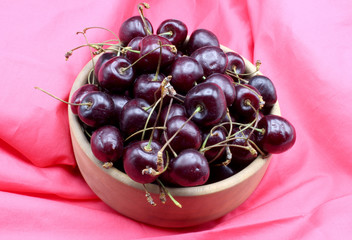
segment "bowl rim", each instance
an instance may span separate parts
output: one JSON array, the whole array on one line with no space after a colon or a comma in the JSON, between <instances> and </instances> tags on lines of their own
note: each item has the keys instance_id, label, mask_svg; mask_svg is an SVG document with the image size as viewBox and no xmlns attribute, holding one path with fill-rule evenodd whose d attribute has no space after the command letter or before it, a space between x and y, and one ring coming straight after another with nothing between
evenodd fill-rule
<instances>
[{"instance_id":1,"label":"bowl rim","mask_svg":"<svg viewBox=\"0 0 352 240\"><path fill-rule=\"evenodd\" d=\"M249 178L262 168L266 163L266 162L271 160L272 155L270 154L264 158L260 154L255 160L242 170L232 176L218 182L192 187L167 187L168 191L175 197L179 196L188 197L212 194L228 189L239 184ZM80 145L91 161L107 174L111 176L115 180L121 182L129 186L139 190L144 191L143 184L134 181L125 173L114 167L108 169L103 167L103 163L96 158L91 151L90 144L84 133L77 116L73 114L70 106L68 106L68 112L71 136L72 135L76 138ZM86 80L89 72L94 66L93 62L96 62L100 55L97 55L84 66L77 76L70 91L69 100L70 101L73 94L79 87L86 83ZM150 184L145 184L149 192L155 194L159 194L160 190L158 185L152 183ZM246 72L252 72L255 70L255 66L247 59L241 55L245 62L246 68ZM278 100L271 111L271 114L281 115ZM220 46L224 52L236 52L222 45ZM259 70L255 75L263 75Z\"/></svg>"}]
</instances>

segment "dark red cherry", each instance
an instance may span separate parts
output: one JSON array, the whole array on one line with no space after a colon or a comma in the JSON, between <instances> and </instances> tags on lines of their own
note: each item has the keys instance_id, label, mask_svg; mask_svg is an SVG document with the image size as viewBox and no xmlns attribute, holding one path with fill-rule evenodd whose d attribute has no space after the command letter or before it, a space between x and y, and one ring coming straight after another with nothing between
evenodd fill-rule
<instances>
[{"instance_id":1,"label":"dark red cherry","mask_svg":"<svg viewBox=\"0 0 352 240\"><path fill-rule=\"evenodd\" d=\"M248 128L244 130L240 130L237 126L233 130L234 135L234 140L233 140L228 143L232 146L230 146L230 150L232 155L231 165L236 167L237 168L242 168L248 165L256 158L258 153L255 151L252 152L250 149L254 150L253 143L255 144L256 143L256 139L255 134L251 134L252 130Z\"/></svg>"},{"instance_id":2,"label":"dark red cherry","mask_svg":"<svg viewBox=\"0 0 352 240\"><path fill-rule=\"evenodd\" d=\"M237 53L233 52L227 52L226 54L228 59L227 70L232 71L230 72L234 72L237 74L244 74L245 72L245 62L242 56Z\"/></svg>"},{"instance_id":3,"label":"dark red cherry","mask_svg":"<svg viewBox=\"0 0 352 240\"><path fill-rule=\"evenodd\" d=\"M271 107L276 103L277 99L277 95L275 87L273 83L268 77L261 75L257 75L250 78L248 84L254 87L258 90L262 97L265 103L264 107L266 108L270 108Z\"/></svg>"},{"instance_id":4,"label":"dark red cherry","mask_svg":"<svg viewBox=\"0 0 352 240\"><path fill-rule=\"evenodd\" d=\"M172 182L180 186L189 187L195 186L202 185L207 182L210 172L208 162L206 158L201 153L196 150L192 149L187 149L179 153L177 157L170 160L169 166L167 172L169 179L172 179Z\"/></svg>"},{"instance_id":5,"label":"dark red cherry","mask_svg":"<svg viewBox=\"0 0 352 240\"><path fill-rule=\"evenodd\" d=\"M147 120L150 114L149 122L148 120L147 127L152 127L156 119L156 112L154 112L150 115L151 107L144 99L138 98L134 98L127 102L124 106L121 113L120 118L120 129L125 137L127 137L136 132L140 130L144 129Z\"/></svg>"},{"instance_id":6,"label":"dark red cherry","mask_svg":"<svg viewBox=\"0 0 352 240\"><path fill-rule=\"evenodd\" d=\"M119 124L119 121L122 110L124 106L130 99L128 96L116 94L110 94L111 97L114 103L114 115L112 124L116 126L120 125Z\"/></svg>"},{"instance_id":7,"label":"dark red cherry","mask_svg":"<svg viewBox=\"0 0 352 240\"><path fill-rule=\"evenodd\" d=\"M196 109L200 107L202 109L192 117L192 121L202 126L211 126L216 124L220 122L225 115L227 110L227 105L225 96L222 90L217 84L209 82L205 82L197 85L192 88L186 95L184 103L187 114L190 116L194 113Z\"/></svg>"},{"instance_id":8,"label":"dark red cherry","mask_svg":"<svg viewBox=\"0 0 352 240\"><path fill-rule=\"evenodd\" d=\"M94 65L94 73L96 78L98 78L98 74L101 66L106 62L112 58L117 56L117 52L113 51L115 52L105 52L100 55L97 61Z\"/></svg>"},{"instance_id":9,"label":"dark red cherry","mask_svg":"<svg viewBox=\"0 0 352 240\"><path fill-rule=\"evenodd\" d=\"M165 120L167 120L167 121L171 118L175 116L187 116L186 111L183 105L177 103L173 103L170 107L170 109L168 105L164 107L163 108L160 115L160 119L159 121L161 125L164 125Z\"/></svg>"},{"instance_id":10,"label":"dark red cherry","mask_svg":"<svg viewBox=\"0 0 352 240\"><path fill-rule=\"evenodd\" d=\"M157 34L161 35L166 38L174 45L178 47L182 46L186 39L188 33L188 29L186 25L186 24L179 20L175 19L167 19L162 22L159 26L157 30Z\"/></svg>"},{"instance_id":11,"label":"dark red cherry","mask_svg":"<svg viewBox=\"0 0 352 240\"><path fill-rule=\"evenodd\" d=\"M162 74L158 74L157 76L153 73L149 73L151 74L142 74L138 76L135 80L133 90L133 94L135 98L141 98L145 100L150 104L152 104L158 100L161 96L161 84L163 80L166 77Z\"/></svg>"},{"instance_id":12,"label":"dark red cherry","mask_svg":"<svg viewBox=\"0 0 352 240\"><path fill-rule=\"evenodd\" d=\"M118 160L122 156L123 150L123 139L121 134L118 128L110 125L106 125L101 127L94 131L90 140L91 149L95 157L99 160L103 162L114 162Z\"/></svg>"},{"instance_id":13,"label":"dark red cherry","mask_svg":"<svg viewBox=\"0 0 352 240\"><path fill-rule=\"evenodd\" d=\"M235 86L236 92L236 97L231 107L230 108L231 113L234 115L237 120L240 120L245 122L249 122L254 120L256 116L256 112L257 110L262 108L263 102L261 98L260 94L257 89L249 85L243 84L245 85L237 85Z\"/></svg>"},{"instance_id":14,"label":"dark red cherry","mask_svg":"<svg viewBox=\"0 0 352 240\"><path fill-rule=\"evenodd\" d=\"M138 51L140 50L140 41L144 38L142 37L135 37L128 43L127 47L130 47L132 51L133 50ZM139 53L127 50L125 55L128 60L132 63L136 61L139 57Z\"/></svg>"},{"instance_id":15,"label":"dark red cherry","mask_svg":"<svg viewBox=\"0 0 352 240\"><path fill-rule=\"evenodd\" d=\"M75 91L71 98L71 103L77 104L81 103L82 99L90 92L97 91L99 91L99 87L97 85L91 84L85 84ZM78 105L70 105L72 113L73 113L77 115L78 113Z\"/></svg>"},{"instance_id":16,"label":"dark red cherry","mask_svg":"<svg viewBox=\"0 0 352 240\"><path fill-rule=\"evenodd\" d=\"M192 121L186 122L188 118L184 116L174 116L167 121L166 126L166 135L169 140L180 128L180 130L170 143L170 145L175 152L178 153L187 148L198 149L200 148L202 140L201 133L198 127Z\"/></svg>"},{"instance_id":17,"label":"dark red cherry","mask_svg":"<svg viewBox=\"0 0 352 240\"><path fill-rule=\"evenodd\" d=\"M214 145L226 140L227 135L227 131L223 128L219 127L212 131L209 130L205 132L203 132L203 142L206 141L205 147L213 146ZM204 156L206 157L209 162L213 162L219 159L224 155L225 151L225 147L214 147L204 152Z\"/></svg>"},{"instance_id":18,"label":"dark red cherry","mask_svg":"<svg viewBox=\"0 0 352 240\"><path fill-rule=\"evenodd\" d=\"M286 151L290 149L294 144L296 140L296 132L294 126L286 119L280 116L274 115L265 115L258 123L257 128L264 130L264 134L257 132L257 142L259 146L263 151L267 153L278 154Z\"/></svg>"},{"instance_id":19,"label":"dark red cherry","mask_svg":"<svg viewBox=\"0 0 352 240\"><path fill-rule=\"evenodd\" d=\"M202 47L207 46L211 46L220 47L219 41L216 35L212 32L206 29L198 29L194 31L193 31L191 35L187 44L187 51L189 55L193 53L196 50Z\"/></svg>"},{"instance_id":20,"label":"dark red cherry","mask_svg":"<svg viewBox=\"0 0 352 240\"><path fill-rule=\"evenodd\" d=\"M233 103L236 96L236 92L234 83L232 78L229 76L225 74L218 73L214 73L212 74L206 78L205 82L211 82L217 84L223 91L224 92L227 104L227 106L231 106Z\"/></svg>"},{"instance_id":21,"label":"dark red cherry","mask_svg":"<svg viewBox=\"0 0 352 240\"><path fill-rule=\"evenodd\" d=\"M149 174L144 173L143 170L150 168L157 170L157 160L158 156L157 155L162 146L157 141L151 141L149 148L148 145L148 141L140 141L129 144L126 148L123 155L123 161L124 169L126 173L131 179L135 181L143 184L150 183L154 182L159 176L153 176ZM163 157L164 161L166 160L165 154Z\"/></svg>"},{"instance_id":22,"label":"dark red cherry","mask_svg":"<svg viewBox=\"0 0 352 240\"><path fill-rule=\"evenodd\" d=\"M200 82L201 81L204 74L203 68L199 62L193 58L188 56L182 56L175 60L173 64L172 65L170 74L172 77L170 82L174 88L178 93L183 94L187 93L195 84L196 82Z\"/></svg>"},{"instance_id":23,"label":"dark red cherry","mask_svg":"<svg viewBox=\"0 0 352 240\"><path fill-rule=\"evenodd\" d=\"M228 165L210 165L210 174L207 184L215 183L221 181L234 175L238 172L230 166Z\"/></svg>"},{"instance_id":24,"label":"dark red cherry","mask_svg":"<svg viewBox=\"0 0 352 240\"><path fill-rule=\"evenodd\" d=\"M114 113L113 114L114 107L114 103L110 95L104 92L98 91L94 91L89 93L82 99L81 104L78 109L78 115L80 120L87 125L91 127L99 127L105 125L110 124Z\"/></svg>"},{"instance_id":25,"label":"dark red cherry","mask_svg":"<svg viewBox=\"0 0 352 240\"><path fill-rule=\"evenodd\" d=\"M205 77L206 76L208 76L214 73L225 73L225 72L227 65L227 57L223 50L219 47L211 46L206 46L198 49L194 51L190 56L194 58L202 65Z\"/></svg>"},{"instance_id":26,"label":"dark red cherry","mask_svg":"<svg viewBox=\"0 0 352 240\"><path fill-rule=\"evenodd\" d=\"M166 66L172 63L175 59L176 53L172 47L172 43L165 38L157 35L149 35L145 37L140 41L140 52L139 57L143 57L137 62L137 69L144 72L152 72L156 71L159 62L160 50L160 43L165 46L162 47L161 62L160 68Z\"/></svg>"},{"instance_id":27,"label":"dark red cherry","mask_svg":"<svg viewBox=\"0 0 352 240\"><path fill-rule=\"evenodd\" d=\"M101 87L113 93L122 93L126 91L133 83L135 77L135 73L134 69L129 61L129 60L122 56L118 56L113 58L112 58L103 64L100 69L98 75L98 81Z\"/></svg>"},{"instance_id":28,"label":"dark red cherry","mask_svg":"<svg viewBox=\"0 0 352 240\"><path fill-rule=\"evenodd\" d=\"M142 18L139 16L132 16L123 22L120 27L119 32L119 38L123 46L126 46L133 38L138 37L143 37L148 35L148 33L145 29L145 27ZM145 19L148 27L151 33L153 32L153 28L151 23L150 22L146 17Z\"/></svg>"}]
</instances>

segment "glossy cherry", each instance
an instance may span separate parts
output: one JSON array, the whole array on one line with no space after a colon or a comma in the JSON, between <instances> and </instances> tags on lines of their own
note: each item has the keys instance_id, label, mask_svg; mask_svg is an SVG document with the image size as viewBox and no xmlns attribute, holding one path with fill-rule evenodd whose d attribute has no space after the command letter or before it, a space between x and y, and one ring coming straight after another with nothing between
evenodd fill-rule
<instances>
[{"instance_id":1,"label":"glossy cherry","mask_svg":"<svg viewBox=\"0 0 352 240\"><path fill-rule=\"evenodd\" d=\"M103 64L100 68L98 75L98 81L101 87L111 92L116 93L122 93L126 91L133 83L135 77L135 73L134 69L128 59L122 56L118 56L113 58L112 58Z\"/></svg>"},{"instance_id":2,"label":"glossy cherry","mask_svg":"<svg viewBox=\"0 0 352 240\"><path fill-rule=\"evenodd\" d=\"M197 85L192 88L186 95L184 103L187 114L190 116L195 112L197 108L202 109L194 115L192 119L195 123L201 126L211 126L216 124L220 122L225 115L227 110L227 105L225 96L222 90L217 84L209 82L205 82Z\"/></svg>"},{"instance_id":3,"label":"glossy cherry","mask_svg":"<svg viewBox=\"0 0 352 240\"><path fill-rule=\"evenodd\" d=\"M175 60L173 64L172 65L170 74L172 77L170 82L176 91L181 94L185 94L186 93L194 86L196 82L201 82L204 74L203 67L198 61L191 57L187 56L182 56Z\"/></svg>"},{"instance_id":4,"label":"glossy cherry","mask_svg":"<svg viewBox=\"0 0 352 240\"><path fill-rule=\"evenodd\" d=\"M221 181L230 177L236 174L238 172L230 166L228 165L224 165L220 164L218 165L210 165L210 174L207 184L215 183Z\"/></svg>"},{"instance_id":5,"label":"glossy cherry","mask_svg":"<svg viewBox=\"0 0 352 240\"><path fill-rule=\"evenodd\" d=\"M227 132L224 128L220 127L219 127L214 130L203 131L202 138L204 143L204 141L206 141L205 148L217 144L226 140L227 136ZM221 146L222 147L214 147L204 152L204 156L206 157L209 162L214 162L217 160L222 158L225 152L225 147Z\"/></svg>"},{"instance_id":6,"label":"glossy cherry","mask_svg":"<svg viewBox=\"0 0 352 240\"><path fill-rule=\"evenodd\" d=\"M158 152L161 148L161 144L156 141L151 141L149 144L149 141L138 141L132 143L126 147L123 156L123 163L124 169L127 175L133 180L139 183L145 184L154 182L158 177L157 175L155 176L145 173L144 170L148 169L152 169L157 170L157 157ZM164 155L163 159L165 160L166 156Z\"/></svg>"},{"instance_id":7,"label":"glossy cherry","mask_svg":"<svg viewBox=\"0 0 352 240\"><path fill-rule=\"evenodd\" d=\"M122 44L122 45L126 46L133 38L138 37L143 37L148 35L148 33L146 30L142 19L141 16L132 16L123 22L120 27L119 32L119 38ZM153 32L153 28L151 23L150 22L147 18L145 18L147 25L148 28L151 33Z\"/></svg>"},{"instance_id":8,"label":"glossy cherry","mask_svg":"<svg viewBox=\"0 0 352 240\"><path fill-rule=\"evenodd\" d=\"M170 143L170 145L175 152L178 153L185 149L190 148L198 150L201 146L202 138L200 130L194 122L190 121L186 122L188 118L184 116L174 116L167 121L166 126L166 133L167 139L164 139L163 143L164 142L172 137L178 131L179 131Z\"/></svg>"},{"instance_id":9,"label":"glossy cherry","mask_svg":"<svg viewBox=\"0 0 352 240\"><path fill-rule=\"evenodd\" d=\"M227 65L228 60L226 55L223 50L219 47L213 46L206 46L198 49L194 51L190 56L194 58L202 65L205 77L206 76L208 76L214 73L225 73Z\"/></svg>"},{"instance_id":10,"label":"glossy cherry","mask_svg":"<svg viewBox=\"0 0 352 240\"><path fill-rule=\"evenodd\" d=\"M205 29L195 29L197 30L193 31L191 35L187 44L187 51L189 55L193 53L196 50L202 47L207 46L211 46L220 47L219 41L217 37L214 33L209 30Z\"/></svg>"},{"instance_id":11,"label":"glossy cherry","mask_svg":"<svg viewBox=\"0 0 352 240\"><path fill-rule=\"evenodd\" d=\"M103 64L112 58L117 56L117 52L113 51L109 52L105 52L100 55L98 59L94 65L94 72L96 79L98 76L98 74L100 69Z\"/></svg>"},{"instance_id":12,"label":"glossy cherry","mask_svg":"<svg viewBox=\"0 0 352 240\"><path fill-rule=\"evenodd\" d=\"M123 153L123 139L121 134L118 128L110 125L106 125L101 127L94 131L90 139L91 149L93 153L96 158L103 162L114 162L120 159Z\"/></svg>"},{"instance_id":13,"label":"glossy cherry","mask_svg":"<svg viewBox=\"0 0 352 240\"><path fill-rule=\"evenodd\" d=\"M135 80L133 88L133 96L136 98L142 98L148 102L150 104L152 104L158 100L161 96L161 84L163 80L166 77L162 74L158 74L157 76L153 73L149 73L151 74L142 74L138 76Z\"/></svg>"},{"instance_id":14,"label":"glossy cherry","mask_svg":"<svg viewBox=\"0 0 352 240\"><path fill-rule=\"evenodd\" d=\"M150 105L144 99L138 98L134 98L127 102L124 106L121 113L120 118L120 128L125 138L136 132L140 130L144 129L147 120L150 115L150 119L148 122L147 127L152 127L156 119L156 112L154 111L151 115L150 114L151 109Z\"/></svg>"},{"instance_id":15,"label":"glossy cherry","mask_svg":"<svg viewBox=\"0 0 352 240\"><path fill-rule=\"evenodd\" d=\"M89 92L98 91L99 91L99 87L97 85L93 84L85 84L82 86L74 92L71 98L71 103L78 104L80 104L82 100ZM78 112L78 109L79 105L70 105L72 113L76 114L77 116Z\"/></svg>"},{"instance_id":16,"label":"glossy cherry","mask_svg":"<svg viewBox=\"0 0 352 240\"><path fill-rule=\"evenodd\" d=\"M122 110L125 104L130 100L132 99L127 96L118 94L110 94L111 97L114 103L114 115L112 124L116 126L120 125L119 124L119 121Z\"/></svg>"},{"instance_id":17,"label":"glossy cherry","mask_svg":"<svg viewBox=\"0 0 352 240\"><path fill-rule=\"evenodd\" d=\"M91 127L99 127L105 125L110 124L114 113L113 114L114 107L114 103L110 95L104 92L98 91L94 91L89 93L82 99L81 104L78 109L78 115L80 120L87 125Z\"/></svg>"},{"instance_id":18,"label":"glossy cherry","mask_svg":"<svg viewBox=\"0 0 352 240\"><path fill-rule=\"evenodd\" d=\"M179 153L177 157L170 160L169 166L167 172L169 179L172 179L172 183L176 184L180 186L189 187L201 185L207 182L210 173L209 166L207 159L201 153L196 150L192 149L187 149Z\"/></svg>"},{"instance_id":19,"label":"glossy cherry","mask_svg":"<svg viewBox=\"0 0 352 240\"><path fill-rule=\"evenodd\" d=\"M133 51L126 50L126 51L125 55L128 60L132 63L136 61L139 57L140 45L140 41L144 38L142 37L135 37L128 43L127 48L128 46L131 50L135 50ZM133 52L136 51L138 52Z\"/></svg>"},{"instance_id":20,"label":"glossy cherry","mask_svg":"<svg viewBox=\"0 0 352 240\"><path fill-rule=\"evenodd\" d=\"M237 85L235 86L236 92L236 97L230 109L232 114L234 115L237 120L242 120L240 121L248 122L253 121L256 117L256 112L262 108L264 103L258 90L252 86L245 84L243 85Z\"/></svg>"},{"instance_id":21,"label":"glossy cherry","mask_svg":"<svg viewBox=\"0 0 352 240\"><path fill-rule=\"evenodd\" d=\"M186 25L186 24L179 20L175 19L165 19L159 26L157 30L157 34L161 35L166 38L174 45L177 47L181 47L184 43L186 39L188 33L188 29Z\"/></svg>"},{"instance_id":22,"label":"glossy cherry","mask_svg":"<svg viewBox=\"0 0 352 240\"><path fill-rule=\"evenodd\" d=\"M231 106L233 103L236 96L236 92L234 83L232 78L229 76L225 74L218 73L214 73L212 74L206 78L205 82L211 82L217 84L223 91L224 92L227 104L227 106Z\"/></svg>"},{"instance_id":23,"label":"glossy cherry","mask_svg":"<svg viewBox=\"0 0 352 240\"><path fill-rule=\"evenodd\" d=\"M275 104L277 100L277 96L276 89L273 83L268 77L261 75L257 75L250 78L248 84L254 87L258 90L262 97L265 103L264 107L266 108L270 108L271 107Z\"/></svg>"},{"instance_id":24,"label":"glossy cherry","mask_svg":"<svg viewBox=\"0 0 352 240\"><path fill-rule=\"evenodd\" d=\"M183 105L177 103L173 103L170 107L170 109L168 105L164 107L163 108L160 115L160 120L159 118L160 125L164 125L165 121L167 121L171 118L175 116L187 116L186 111Z\"/></svg>"},{"instance_id":25,"label":"glossy cherry","mask_svg":"<svg viewBox=\"0 0 352 240\"><path fill-rule=\"evenodd\" d=\"M263 129L264 133L257 131L257 142L259 146L264 152L269 153L278 154L286 151L291 148L294 144L296 140L296 132L294 126L286 119L280 116L274 115L265 115L258 123L257 128Z\"/></svg>"},{"instance_id":26,"label":"glossy cherry","mask_svg":"<svg viewBox=\"0 0 352 240\"><path fill-rule=\"evenodd\" d=\"M234 73L239 74L244 74L245 72L245 62L243 58L240 54L233 52L227 52L226 54L228 59L227 70L228 70Z\"/></svg>"},{"instance_id":27,"label":"glossy cherry","mask_svg":"<svg viewBox=\"0 0 352 240\"><path fill-rule=\"evenodd\" d=\"M160 66L161 68L170 64L174 61L176 54L175 50L170 46L173 46L171 42L165 38L157 35L149 35L145 37L140 41L140 51L139 55L140 59L135 67L140 71L147 72L152 73L150 72L155 72L157 68L159 63L160 49L160 43L162 44L161 59Z\"/></svg>"}]
</instances>

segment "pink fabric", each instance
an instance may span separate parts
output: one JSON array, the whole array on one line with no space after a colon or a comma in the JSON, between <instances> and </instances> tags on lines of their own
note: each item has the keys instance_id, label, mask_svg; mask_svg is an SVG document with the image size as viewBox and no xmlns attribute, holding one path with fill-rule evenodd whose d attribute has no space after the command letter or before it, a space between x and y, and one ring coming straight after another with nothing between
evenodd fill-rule
<instances>
[{"instance_id":1,"label":"pink fabric","mask_svg":"<svg viewBox=\"0 0 352 240\"><path fill-rule=\"evenodd\" d=\"M97 198L85 183L77 168L71 146L67 116L67 106L34 89L37 85L66 100L73 81L90 56L87 50L76 51L67 63L63 55L70 49L84 43L83 37L74 33L90 26L102 26L117 32L122 21L137 13L137 1L108 0L99 2L95 0L25 1L1 0L0 5L1 53L0 140L0 239L218 239L348 239L352 234L352 160L351 136L352 44L352 0L330 1L225 0L221 1L201 0L175 0L164 1L150 0L151 9L144 12L156 28L163 19L172 18L183 20L191 31L200 28L206 28L217 34L222 44L228 46L252 61L259 59L262 63L261 71L272 79L277 88L282 114L296 126L297 140L293 149L279 155L275 155L263 180L252 196L241 206L222 218L194 228L173 230L153 227L130 220L112 210ZM112 37L109 33L98 30L88 31L88 37L93 43Z\"/></svg>"}]
</instances>

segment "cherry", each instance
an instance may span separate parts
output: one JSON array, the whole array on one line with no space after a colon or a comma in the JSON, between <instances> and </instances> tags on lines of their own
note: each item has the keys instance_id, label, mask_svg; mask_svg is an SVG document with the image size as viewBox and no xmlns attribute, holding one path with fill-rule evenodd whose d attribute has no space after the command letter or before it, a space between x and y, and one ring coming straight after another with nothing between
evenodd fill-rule
<instances>
[{"instance_id":1,"label":"cherry","mask_svg":"<svg viewBox=\"0 0 352 240\"><path fill-rule=\"evenodd\" d=\"M186 39L188 33L188 29L186 25L186 24L179 20L175 19L167 19L162 22L159 26L156 33L168 39L171 43L177 47L181 47L184 43Z\"/></svg>"},{"instance_id":2,"label":"cherry","mask_svg":"<svg viewBox=\"0 0 352 240\"><path fill-rule=\"evenodd\" d=\"M205 82L211 82L217 84L223 91L224 92L227 104L227 106L231 106L236 96L236 92L234 83L231 77L225 74L218 73L214 73L212 74L206 78Z\"/></svg>"},{"instance_id":3,"label":"cherry","mask_svg":"<svg viewBox=\"0 0 352 240\"><path fill-rule=\"evenodd\" d=\"M110 94L111 97L114 103L114 111L113 124L117 126L119 126L118 125L122 110L124 106L130 99L128 96L117 94Z\"/></svg>"},{"instance_id":4,"label":"cherry","mask_svg":"<svg viewBox=\"0 0 352 240\"><path fill-rule=\"evenodd\" d=\"M122 56L118 56L112 58L103 64L100 68L98 75L98 81L101 87L111 92L116 93L122 93L126 91L133 83L135 75L135 72L128 59Z\"/></svg>"},{"instance_id":5,"label":"cherry","mask_svg":"<svg viewBox=\"0 0 352 240\"><path fill-rule=\"evenodd\" d=\"M194 149L187 149L179 153L177 157L170 160L170 162L167 171L168 178L171 179L173 183L180 186L189 187L205 184L209 177L209 166L206 158L201 153Z\"/></svg>"},{"instance_id":6,"label":"cherry","mask_svg":"<svg viewBox=\"0 0 352 240\"><path fill-rule=\"evenodd\" d=\"M169 106L167 106L163 107L163 108L160 115L160 119L159 121L162 125L171 118L175 116L186 116L186 111L183 105L176 103L175 103L170 106L170 109Z\"/></svg>"},{"instance_id":7,"label":"cherry","mask_svg":"<svg viewBox=\"0 0 352 240\"><path fill-rule=\"evenodd\" d=\"M132 16L123 22L120 27L119 32L119 38L123 46L126 46L133 38L138 37L144 37L148 35L148 31L151 33L153 32L153 28L151 23L150 22L146 17L145 20L148 30L146 30L145 27L143 20L141 16Z\"/></svg>"},{"instance_id":8,"label":"cherry","mask_svg":"<svg viewBox=\"0 0 352 240\"><path fill-rule=\"evenodd\" d=\"M97 85L91 84L86 84L82 86L74 92L71 98L71 103L73 103L76 105L70 105L72 113L77 115L78 113L78 108L80 106L75 104L80 104L82 100L89 92L98 91L99 91L99 87Z\"/></svg>"},{"instance_id":9,"label":"cherry","mask_svg":"<svg viewBox=\"0 0 352 240\"><path fill-rule=\"evenodd\" d=\"M195 58L202 66L204 71L204 76L208 76L214 73L225 73L225 72L227 65L227 61L228 63L227 57L223 50L219 47L213 46L206 46L198 49L194 51L191 55L191 57Z\"/></svg>"},{"instance_id":10,"label":"cherry","mask_svg":"<svg viewBox=\"0 0 352 240\"><path fill-rule=\"evenodd\" d=\"M163 80L166 77L162 74L160 74L156 75L151 73L149 74L142 74L138 76L135 80L133 90L133 94L135 98L142 98L148 102L150 104L152 104L158 100L161 96L161 84Z\"/></svg>"},{"instance_id":11,"label":"cherry","mask_svg":"<svg viewBox=\"0 0 352 240\"><path fill-rule=\"evenodd\" d=\"M291 148L294 144L296 139L296 132L294 126L286 119L280 116L274 115L266 115L258 122L257 129L263 129L264 133L259 131L257 133L257 141L258 145L264 152L269 153L278 154L286 151Z\"/></svg>"},{"instance_id":12,"label":"cherry","mask_svg":"<svg viewBox=\"0 0 352 240\"><path fill-rule=\"evenodd\" d=\"M80 120L87 125L91 127L98 127L109 124L111 123L114 112L113 113L114 107L114 103L112 99L109 94L99 91L94 91L89 93L82 99L81 104L78 109L78 115Z\"/></svg>"},{"instance_id":13,"label":"cherry","mask_svg":"<svg viewBox=\"0 0 352 240\"><path fill-rule=\"evenodd\" d=\"M118 128L110 125L106 125L101 127L94 131L90 139L91 149L93 153L96 158L103 162L114 162L120 159L122 155L123 151L123 139L121 134Z\"/></svg>"},{"instance_id":14,"label":"cherry","mask_svg":"<svg viewBox=\"0 0 352 240\"><path fill-rule=\"evenodd\" d=\"M117 52L105 52L101 54L98 59L94 66L94 73L96 78L98 78L98 74L100 69L103 64L112 58L117 56Z\"/></svg>"},{"instance_id":15,"label":"cherry","mask_svg":"<svg viewBox=\"0 0 352 240\"><path fill-rule=\"evenodd\" d=\"M215 183L223 180L236 174L238 171L235 170L235 169L228 165L218 164L220 165L210 165L210 174L207 184Z\"/></svg>"},{"instance_id":16,"label":"cherry","mask_svg":"<svg viewBox=\"0 0 352 240\"><path fill-rule=\"evenodd\" d=\"M145 124L146 126L151 128L156 120L156 115L155 111L151 113L151 109L150 104L143 99L139 98L134 98L127 102L124 106L121 113L120 118L120 129L125 137L129 136L134 133L145 128ZM145 123L148 119L148 124Z\"/></svg>"},{"instance_id":17,"label":"cherry","mask_svg":"<svg viewBox=\"0 0 352 240\"><path fill-rule=\"evenodd\" d=\"M254 144L256 144L256 140L255 136L250 128L242 129L242 130L236 126L233 130L234 134L230 137L234 139L228 143L230 145L230 149L232 156L231 165L239 167L243 167L249 165L257 156L257 152L254 147Z\"/></svg>"},{"instance_id":18,"label":"cherry","mask_svg":"<svg viewBox=\"0 0 352 240\"><path fill-rule=\"evenodd\" d=\"M271 80L267 77L262 75L257 75L250 78L248 84L254 87L258 90L262 97L265 102L264 108L270 108L275 104L277 100L277 96L275 87Z\"/></svg>"},{"instance_id":19,"label":"cherry","mask_svg":"<svg viewBox=\"0 0 352 240\"><path fill-rule=\"evenodd\" d=\"M189 148L196 149L196 150L200 148L202 140L201 133L199 129L196 124L191 121L186 122L188 118L184 116L174 116L167 121L166 126L166 133L167 139L163 139L165 140L169 139L178 131L179 131L170 143L171 148L177 153L178 153L185 149Z\"/></svg>"},{"instance_id":20,"label":"cherry","mask_svg":"<svg viewBox=\"0 0 352 240\"><path fill-rule=\"evenodd\" d=\"M123 156L123 163L124 169L126 173L130 178L139 183L145 184L154 182L158 177L158 175L147 174L147 172L152 169L157 170L158 166L157 165L157 156L158 152L161 148L161 144L156 141L138 141L132 143L126 147ZM163 158L166 159L166 157Z\"/></svg>"},{"instance_id":21,"label":"cherry","mask_svg":"<svg viewBox=\"0 0 352 240\"><path fill-rule=\"evenodd\" d=\"M187 44L187 50L188 54L191 54L196 50L202 47L207 46L211 46L220 47L219 41L216 35L212 32L206 29L198 29L194 31L193 31L191 35Z\"/></svg>"},{"instance_id":22,"label":"cherry","mask_svg":"<svg viewBox=\"0 0 352 240\"><path fill-rule=\"evenodd\" d=\"M237 85L235 86L236 92L236 97L230 109L232 113L238 121L239 119L243 120L244 122L248 122L253 121L256 117L256 115L257 111L261 109L264 103L260 94L258 90L252 86L244 84L242 85Z\"/></svg>"},{"instance_id":23,"label":"cherry","mask_svg":"<svg viewBox=\"0 0 352 240\"><path fill-rule=\"evenodd\" d=\"M171 82L170 82L177 92L184 94L188 92L195 84L196 82L201 81L204 74L203 68L199 62L193 58L188 56L182 56L175 60L173 64L172 65L170 74L172 77Z\"/></svg>"},{"instance_id":24,"label":"cherry","mask_svg":"<svg viewBox=\"0 0 352 240\"><path fill-rule=\"evenodd\" d=\"M205 132L203 132L203 142L207 141L206 142L205 146L201 148L205 148L216 144L226 140L227 136L227 131L223 128L219 127L214 130L210 130ZM204 152L204 156L206 157L209 162L213 162L219 159L224 155L225 151L225 146L220 146L222 147L214 147Z\"/></svg>"},{"instance_id":25,"label":"cherry","mask_svg":"<svg viewBox=\"0 0 352 240\"><path fill-rule=\"evenodd\" d=\"M245 72L245 62L241 55L237 54L239 53L231 52L227 52L226 54L228 59L227 70L234 73L238 75L246 73Z\"/></svg>"},{"instance_id":26,"label":"cherry","mask_svg":"<svg viewBox=\"0 0 352 240\"><path fill-rule=\"evenodd\" d=\"M136 61L139 57L139 53L140 49L139 47L140 45L140 41L144 38L142 37L135 37L128 43L127 47L134 51L132 51L126 50L126 51L125 55L128 60L132 63ZM133 52L136 51L138 52Z\"/></svg>"},{"instance_id":27,"label":"cherry","mask_svg":"<svg viewBox=\"0 0 352 240\"><path fill-rule=\"evenodd\" d=\"M204 126L211 126L220 122L225 115L227 110L227 105L225 96L222 90L217 84L209 82L205 82L199 84L195 86L187 93L184 103L187 114L190 116L194 113L196 109L200 107L200 111L195 114L192 119L195 123Z\"/></svg>"},{"instance_id":28,"label":"cherry","mask_svg":"<svg viewBox=\"0 0 352 240\"><path fill-rule=\"evenodd\" d=\"M175 57L175 50L171 47L173 46L171 42L165 38L157 35L149 35L145 37L140 41L140 51L139 55L140 59L136 66L138 70L145 72L152 72L156 71L159 63L160 53L160 44L162 45L160 66L161 68L170 64L174 61Z\"/></svg>"}]
</instances>

